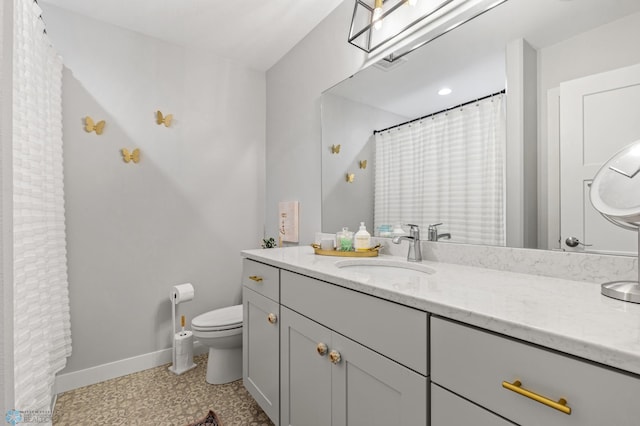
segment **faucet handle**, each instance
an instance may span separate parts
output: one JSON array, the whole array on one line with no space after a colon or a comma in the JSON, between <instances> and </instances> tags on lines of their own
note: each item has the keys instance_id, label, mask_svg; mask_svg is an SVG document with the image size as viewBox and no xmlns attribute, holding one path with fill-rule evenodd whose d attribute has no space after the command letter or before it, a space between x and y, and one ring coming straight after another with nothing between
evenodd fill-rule
<instances>
[{"instance_id":1,"label":"faucet handle","mask_svg":"<svg viewBox=\"0 0 640 426\"><path fill-rule=\"evenodd\" d=\"M418 225L414 224L406 224L405 226L411 227L410 228L410 232L409 230L410 235L416 239L419 239L420 237L420 230Z\"/></svg>"},{"instance_id":2,"label":"faucet handle","mask_svg":"<svg viewBox=\"0 0 640 426\"><path fill-rule=\"evenodd\" d=\"M434 224L430 224L428 227L428 240L431 241L437 241L438 239L438 231L437 227L443 224L442 222L440 223Z\"/></svg>"}]
</instances>

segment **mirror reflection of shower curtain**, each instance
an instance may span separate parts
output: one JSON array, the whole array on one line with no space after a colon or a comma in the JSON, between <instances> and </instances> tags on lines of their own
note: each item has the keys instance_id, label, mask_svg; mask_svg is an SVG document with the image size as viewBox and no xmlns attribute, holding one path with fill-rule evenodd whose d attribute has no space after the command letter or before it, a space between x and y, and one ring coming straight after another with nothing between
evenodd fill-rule
<instances>
[{"instance_id":1,"label":"mirror reflection of shower curtain","mask_svg":"<svg viewBox=\"0 0 640 426\"><path fill-rule=\"evenodd\" d=\"M476 244L505 245L505 151L506 129L505 95L501 94L392 129L375 134L375 181L374 224L377 229L380 225L416 223L426 231L428 224L443 222L439 233L451 233L451 241Z\"/></svg>"},{"instance_id":2,"label":"mirror reflection of shower curtain","mask_svg":"<svg viewBox=\"0 0 640 426\"><path fill-rule=\"evenodd\" d=\"M31 0L14 1L13 98L13 182L14 330L14 382L16 410L49 411L52 399L55 374L63 368L71 351L70 318L66 258L63 181L62 106L62 61L46 36L37 3Z\"/></svg>"}]
</instances>

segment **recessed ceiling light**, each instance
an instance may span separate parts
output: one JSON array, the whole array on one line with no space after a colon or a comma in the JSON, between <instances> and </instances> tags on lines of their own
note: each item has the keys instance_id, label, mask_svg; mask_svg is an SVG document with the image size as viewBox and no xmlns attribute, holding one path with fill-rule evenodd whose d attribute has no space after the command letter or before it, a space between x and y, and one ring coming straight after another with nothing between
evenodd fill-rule
<instances>
[{"instance_id":1,"label":"recessed ceiling light","mask_svg":"<svg viewBox=\"0 0 640 426\"><path fill-rule=\"evenodd\" d=\"M438 94L442 96L448 95L453 91L450 88L446 87L444 87L438 91Z\"/></svg>"}]
</instances>

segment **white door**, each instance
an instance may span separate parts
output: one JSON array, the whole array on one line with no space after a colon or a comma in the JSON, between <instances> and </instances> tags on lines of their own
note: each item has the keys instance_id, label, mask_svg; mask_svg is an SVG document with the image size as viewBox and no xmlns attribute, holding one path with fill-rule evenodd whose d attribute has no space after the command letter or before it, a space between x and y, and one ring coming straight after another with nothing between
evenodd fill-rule
<instances>
[{"instance_id":1,"label":"white door","mask_svg":"<svg viewBox=\"0 0 640 426\"><path fill-rule=\"evenodd\" d=\"M640 64L565 82L560 85L560 136L561 188L560 192L561 236L561 247L567 250L632 255L637 253L638 245L637 234L613 225L605 219L592 207L589 197L589 185L601 165L622 148L640 139ZM575 237L588 246L569 247L566 243L567 237Z\"/></svg>"}]
</instances>

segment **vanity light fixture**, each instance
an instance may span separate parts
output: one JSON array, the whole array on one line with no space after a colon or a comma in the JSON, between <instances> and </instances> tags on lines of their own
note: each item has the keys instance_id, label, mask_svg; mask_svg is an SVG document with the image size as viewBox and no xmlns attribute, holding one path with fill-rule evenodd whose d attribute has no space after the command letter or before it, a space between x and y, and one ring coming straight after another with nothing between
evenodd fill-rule
<instances>
[{"instance_id":1,"label":"vanity light fixture","mask_svg":"<svg viewBox=\"0 0 640 426\"><path fill-rule=\"evenodd\" d=\"M390 47L394 41L406 38L421 29L426 28L413 42L413 46L409 46L409 51L434 39L467 21L508 0L435 0L427 1L407 0L355 0L355 4L350 27L348 42L368 53L372 52L382 46Z\"/></svg>"},{"instance_id":2,"label":"vanity light fixture","mask_svg":"<svg viewBox=\"0 0 640 426\"><path fill-rule=\"evenodd\" d=\"M374 8L372 18L372 20L374 24L374 29L377 30L381 29L382 26L383 0L375 0Z\"/></svg>"},{"instance_id":3,"label":"vanity light fixture","mask_svg":"<svg viewBox=\"0 0 640 426\"><path fill-rule=\"evenodd\" d=\"M448 95L452 93L452 91L451 89L447 87L443 87L438 91L438 95L443 96L444 96Z\"/></svg>"}]
</instances>

